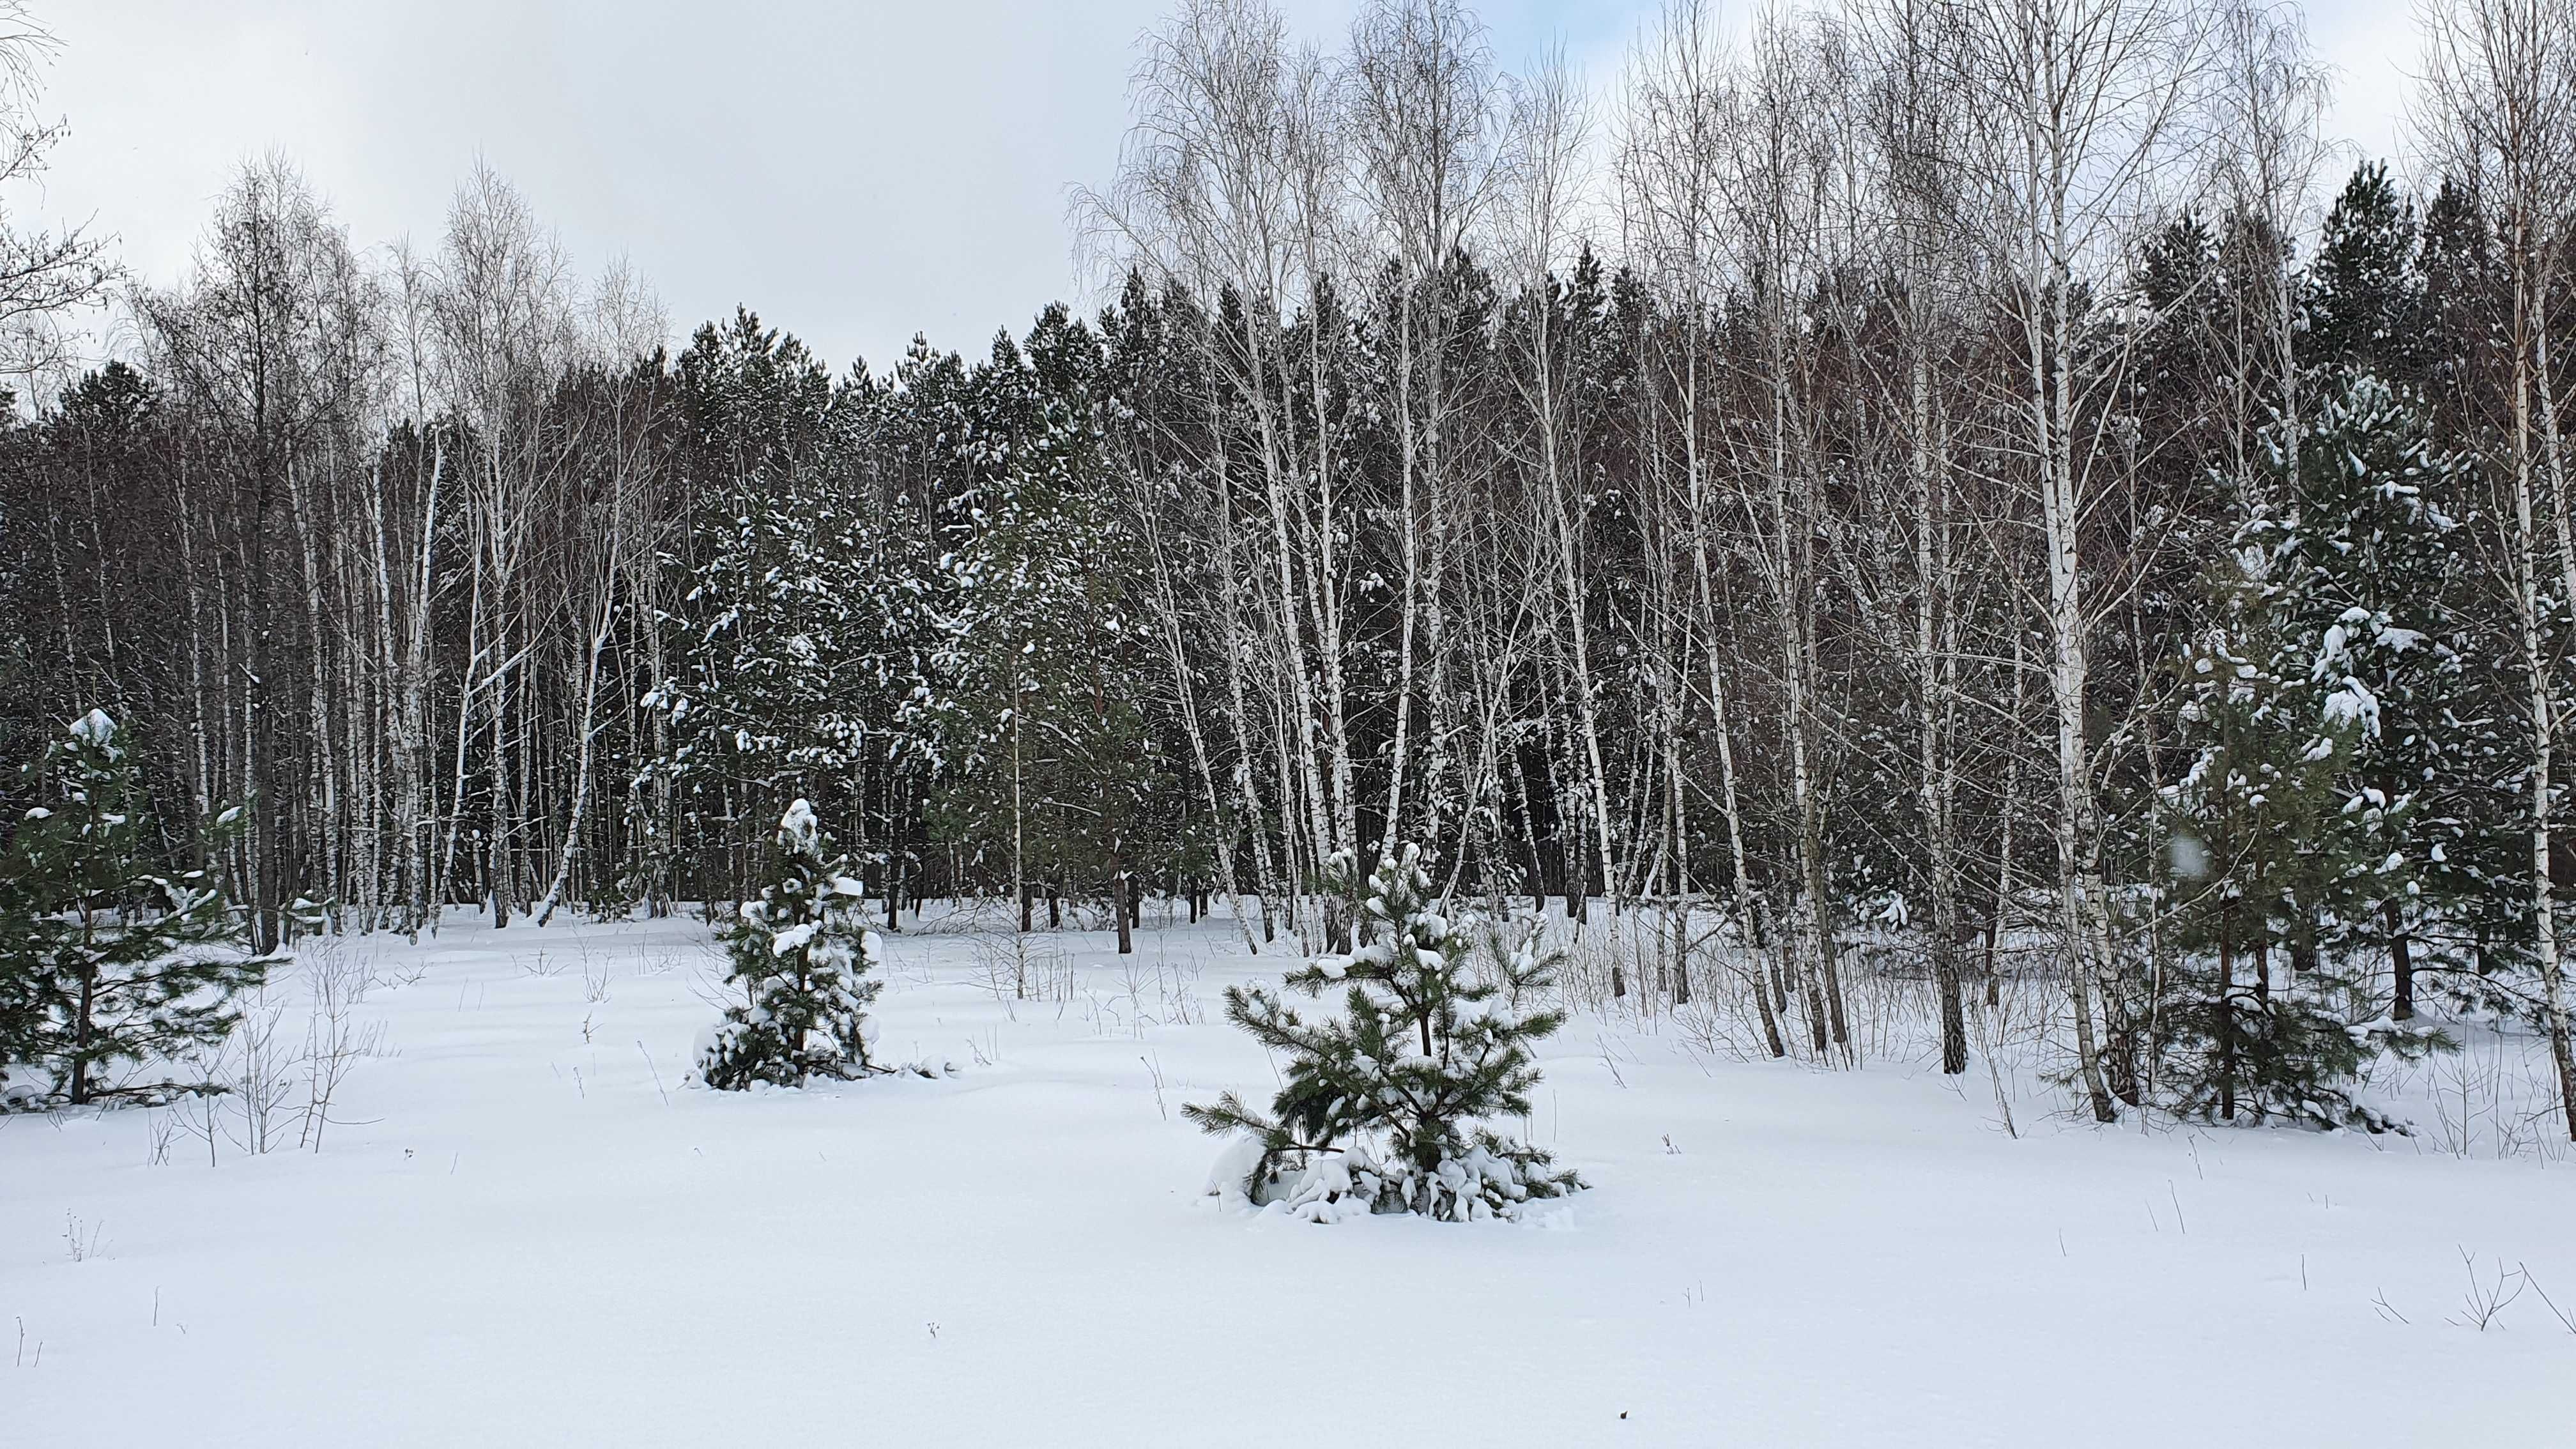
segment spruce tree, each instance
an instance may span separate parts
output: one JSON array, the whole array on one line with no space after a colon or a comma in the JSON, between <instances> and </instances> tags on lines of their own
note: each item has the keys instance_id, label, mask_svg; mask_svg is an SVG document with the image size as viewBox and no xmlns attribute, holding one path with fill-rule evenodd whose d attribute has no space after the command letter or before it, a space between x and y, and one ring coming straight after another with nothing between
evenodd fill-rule
<instances>
[{"instance_id":1,"label":"spruce tree","mask_svg":"<svg viewBox=\"0 0 2576 1449\"><path fill-rule=\"evenodd\" d=\"M875 1030L865 1013L881 984L865 978L874 964L875 940L864 924L865 894L844 857L834 854L807 801L798 798L785 813L775 839L775 866L757 901L745 902L723 938L731 960L728 981L744 994L700 1045L697 1073L709 1087L741 1091L756 1083L795 1087L814 1077L853 1079L873 1070L867 1051Z\"/></svg>"},{"instance_id":2,"label":"spruce tree","mask_svg":"<svg viewBox=\"0 0 2576 1449\"><path fill-rule=\"evenodd\" d=\"M247 929L208 870L166 871L152 857L153 832L135 768L110 717L96 709L71 724L24 772L25 796L35 802L12 824L0 857L0 1073L13 1061L35 1065L49 1075L52 1098L78 1105L146 1088L111 1085L106 1076L119 1066L170 1061L221 1041L239 1020L231 999L263 979L274 958L249 955ZM209 857L239 816L229 810L199 855Z\"/></svg>"},{"instance_id":3,"label":"spruce tree","mask_svg":"<svg viewBox=\"0 0 2576 1449\"><path fill-rule=\"evenodd\" d=\"M1515 945L1469 916L1453 922L1439 911L1417 846L1407 845L1362 881L1348 852L1335 856L1328 868L1371 940L1346 954L1326 955L1284 978L1285 988L1314 999L1344 987L1342 1013L1310 1017L1262 986L1228 988L1227 1017L1286 1060L1284 1083L1266 1115L1227 1093L1212 1105L1190 1104L1183 1114L1213 1135L1241 1134L1260 1149L1242 1186L1248 1196L1318 1222L1366 1212L1411 1212L1448 1221L1515 1215L1531 1200L1563 1195L1583 1186L1572 1172L1555 1169L1547 1153L1494 1132L1485 1121L1530 1112L1529 1092L1540 1079L1532 1048L1563 1025L1564 1013L1539 1005L1559 958L1537 950L1534 930Z\"/></svg>"}]
</instances>

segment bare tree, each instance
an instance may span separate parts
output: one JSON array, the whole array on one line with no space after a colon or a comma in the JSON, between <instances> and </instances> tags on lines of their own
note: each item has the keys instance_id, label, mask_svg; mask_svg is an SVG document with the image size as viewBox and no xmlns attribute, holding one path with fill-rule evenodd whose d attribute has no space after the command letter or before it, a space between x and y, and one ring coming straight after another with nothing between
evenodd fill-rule
<instances>
[{"instance_id":1,"label":"bare tree","mask_svg":"<svg viewBox=\"0 0 2576 1449\"><path fill-rule=\"evenodd\" d=\"M1905 634L1915 710L1917 800L1925 837L1926 892L1932 908L1929 940L1945 1074L1966 1071L1967 1045L1958 950L1961 943L1958 780L1955 741L1963 598L1954 456L1958 383L1943 373L1966 354L1968 274L1961 252L1961 181L1951 166L1968 123L1956 81L1962 36L1940 0L1868 0L1852 9L1853 34L1868 67L1866 147L1878 236L1872 245L1898 335L1896 365L1879 370L1879 391L1903 447L1901 504L1888 512L1909 518L1914 618Z\"/></svg>"},{"instance_id":2,"label":"bare tree","mask_svg":"<svg viewBox=\"0 0 2576 1449\"><path fill-rule=\"evenodd\" d=\"M1451 561L1453 523L1462 502L1453 453L1460 451L1461 385L1449 364L1461 322L1455 272L1492 199L1497 179L1498 97L1478 20L1455 0L1378 0L1354 25L1346 82L1356 181L1370 249L1391 259L1386 282L1393 294L1392 408L1397 439L1399 610L1393 729L1380 854L1391 855L1400 834L1431 850L1444 830L1439 805L1451 785L1445 746L1459 728L1451 716L1443 583ZM1429 752L1422 771L1422 820L1409 825L1404 809L1418 688L1426 694Z\"/></svg>"},{"instance_id":3,"label":"bare tree","mask_svg":"<svg viewBox=\"0 0 2576 1449\"><path fill-rule=\"evenodd\" d=\"M479 166L451 205L432 310L439 344L439 374L448 402L472 430L476 457L464 489L474 531L472 623L468 640L468 691L482 715L486 793L485 883L496 926L506 925L520 898L518 750L513 703L524 693L525 666L536 650L536 617L523 590L533 523L552 476L542 413L553 375L571 350L573 334L564 256L514 188L487 167ZM460 715L456 801L464 797L467 727ZM451 822L450 855L458 826Z\"/></svg>"},{"instance_id":4,"label":"bare tree","mask_svg":"<svg viewBox=\"0 0 2576 1449\"><path fill-rule=\"evenodd\" d=\"M2175 129L2202 54L2191 15L2177 0L1956 0L1953 11L1963 40L1957 80L1979 127L1964 155L1963 175L1978 191L1980 257L2012 326L2021 434L2012 441L2039 501L2046 564L2051 686L2056 708L2058 891L2081 1080L2094 1118L2111 1122L2117 1113L2098 1053L2094 997L2113 966L2088 675L2094 627L2102 609L2083 547L2089 517L2119 480L2125 454L2111 439L2102 405L2119 363L2086 348L2083 280L2131 241L2172 158Z\"/></svg>"},{"instance_id":5,"label":"bare tree","mask_svg":"<svg viewBox=\"0 0 2576 1449\"><path fill-rule=\"evenodd\" d=\"M56 230L27 224L0 207L0 374L24 378L60 365L65 353L58 325L66 313L102 300L117 274L108 252L110 239L80 225ZM43 121L34 116L43 71L58 44L22 0L0 0L0 190L37 180L46 172L49 152L67 133L64 123Z\"/></svg>"}]
</instances>

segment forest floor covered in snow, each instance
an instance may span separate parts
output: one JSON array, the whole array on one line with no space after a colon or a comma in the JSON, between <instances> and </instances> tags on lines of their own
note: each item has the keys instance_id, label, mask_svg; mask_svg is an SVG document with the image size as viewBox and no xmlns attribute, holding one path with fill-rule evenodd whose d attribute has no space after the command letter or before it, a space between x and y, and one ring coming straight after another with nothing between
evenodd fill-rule
<instances>
[{"instance_id":1,"label":"forest floor covered in snow","mask_svg":"<svg viewBox=\"0 0 2576 1449\"><path fill-rule=\"evenodd\" d=\"M380 1039L343 1082L320 1146L244 1153L238 1102L219 1107L212 1144L169 1109L0 1117L0 1373L0 1442L129 1445L1289 1444L2044 1445L2557 1443L2576 1433L2576 1337L2544 1300L2576 1317L2576 1161L2433 1102L2446 1085L2476 1112L2506 1113L2490 1081L2522 1072L2522 1043L2488 1043L2390 1088L2412 1137L2075 1123L2032 1067L1956 1082L1892 1049L1849 1071L1740 1059L1686 1019L1586 1010L1550 1045L1530 1131L1592 1187L1521 1222L1448 1225L1391 1217L1323 1227L1222 1208L1202 1191L1220 1146L1180 1120L1180 1106L1230 1088L1265 1101L1275 1079L1260 1050L1221 1020L1222 987L1283 969L1221 926L1149 925L1123 960L1106 933L1036 937L1024 962L996 935L947 930L889 937L879 1054L955 1072L727 1095L683 1085L692 1040L715 1015L722 960L695 921L493 929L462 914L429 942L325 941L270 992L281 1041L306 1032L302 974L369 980L352 1019ZM2480 1327L2474 1299L2521 1291Z\"/></svg>"}]
</instances>

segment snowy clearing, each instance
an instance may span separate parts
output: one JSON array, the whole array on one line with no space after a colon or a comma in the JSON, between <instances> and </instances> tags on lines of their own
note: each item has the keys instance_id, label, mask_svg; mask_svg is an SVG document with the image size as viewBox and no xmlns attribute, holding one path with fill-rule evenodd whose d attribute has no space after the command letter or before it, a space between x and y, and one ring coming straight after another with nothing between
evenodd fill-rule
<instances>
[{"instance_id":1,"label":"snowy clearing","mask_svg":"<svg viewBox=\"0 0 2576 1449\"><path fill-rule=\"evenodd\" d=\"M351 1071L320 1152L208 1150L160 1110L0 1118L0 1324L19 1338L0 1395L8 1443L341 1445L830 1443L1045 1444L1797 1444L2552 1443L2576 1417L2576 1339L2541 1298L2576 1314L2575 1180L2562 1153L2445 1155L2439 1137L2078 1127L2035 1080L2020 1081L2012 1138L1980 1074L1957 1086L1892 1058L1846 1073L1730 1061L1670 1023L1581 1014L1550 1046L1533 1135L1594 1187L1522 1224L1439 1225L1393 1217L1323 1228L1220 1209L1201 1191L1220 1147L1179 1120L1182 1102L1272 1089L1262 1054L1216 1014L1224 984L1279 972L1292 957L1249 957L1223 925L1150 927L1123 961L1106 934L1034 937L1030 1000L1008 1001L997 937L919 932L887 938L882 1055L957 1072L736 1095L681 1085L721 964L695 921L494 930L460 915L433 944L324 943L375 978L357 1013L383 1025L383 1051ZM2530 1286L2481 1331L2466 1300L2500 1271ZM291 970L273 1000L293 1034L306 1020Z\"/></svg>"}]
</instances>

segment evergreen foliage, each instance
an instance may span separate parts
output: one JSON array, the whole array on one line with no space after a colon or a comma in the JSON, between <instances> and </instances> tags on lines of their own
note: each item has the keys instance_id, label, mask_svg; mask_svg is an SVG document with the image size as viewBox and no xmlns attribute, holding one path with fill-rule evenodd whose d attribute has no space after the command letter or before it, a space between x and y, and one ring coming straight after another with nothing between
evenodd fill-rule
<instances>
[{"instance_id":1,"label":"evergreen foliage","mask_svg":"<svg viewBox=\"0 0 2576 1449\"><path fill-rule=\"evenodd\" d=\"M109 715L95 709L74 723L23 771L25 794L33 803L12 823L0 854L0 1074L14 1061L34 1064L50 1077L52 1098L79 1105L130 1090L108 1079L118 1067L170 1060L222 1041L239 1018L229 1005L238 993L261 982L274 959L247 954L247 930L208 870L166 871L153 859L154 838L136 770ZM199 853L211 856L239 818L229 811Z\"/></svg>"},{"instance_id":2,"label":"evergreen foliage","mask_svg":"<svg viewBox=\"0 0 2576 1449\"><path fill-rule=\"evenodd\" d=\"M658 723L661 747L637 777L638 831L657 843L679 832L701 838L715 821L758 820L784 798L824 798L825 784L858 776L863 742L878 721L866 718L863 661L874 654L878 605L891 591L865 587L875 533L864 525L865 501L832 484L853 401L803 345L741 310L729 326L703 326L678 362L678 388L687 438L681 457L694 507L673 551L658 559L669 604L661 619L665 671L643 701ZM733 884L758 856L754 840L735 840ZM655 887L669 871L658 851L647 857Z\"/></svg>"},{"instance_id":3,"label":"evergreen foliage","mask_svg":"<svg viewBox=\"0 0 2576 1449\"><path fill-rule=\"evenodd\" d=\"M1108 894L1138 862L1141 826L1154 816L1152 794L1169 780L1137 681L1143 662L1131 657L1143 629L1128 597L1136 571L1116 498L1088 485L1108 473L1105 359L1099 334L1060 307L1048 308L1021 347L1003 335L972 379L974 424L945 435L969 489L953 506L963 520L955 543L938 558L927 606L930 687L907 705L907 719L934 748L943 781L934 799L939 836L964 845L1023 891L1039 880L1096 883Z\"/></svg>"},{"instance_id":4,"label":"evergreen foliage","mask_svg":"<svg viewBox=\"0 0 2576 1449\"><path fill-rule=\"evenodd\" d=\"M2314 361L2329 377L2367 370L2397 385L2420 385L2429 342L2424 329L2428 320L2424 285L2418 262L2419 224L2413 208L2390 179L2384 162L2363 164L2350 179L2328 215L2315 261L2308 274L2305 299Z\"/></svg>"},{"instance_id":5,"label":"evergreen foliage","mask_svg":"<svg viewBox=\"0 0 2576 1449\"><path fill-rule=\"evenodd\" d=\"M727 980L745 995L701 1044L696 1071L708 1087L739 1091L757 1084L797 1087L813 1077L852 1079L873 1071L867 1050L875 1030L865 1013L881 985L866 978L875 961L875 941L864 925L864 889L850 874L847 858L834 854L807 801L799 798L784 814L775 839L775 868L758 901L745 902L723 936L732 963Z\"/></svg>"},{"instance_id":6,"label":"evergreen foliage","mask_svg":"<svg viewBox=\"0 0 2576 1449\"><path fill-rule=\"evenodd\" d=\"M2345 376L2306 434L2295 477L2276 445L2266 498L2212 574L2210 615L2186 655L2178 726L2192 763L2166 794L2181 884L2175 943L2184 954L2154 986L2159 1078L2175 1109L2191 1115L2377 1125L2351 1098L2352 1083L2380 1047L2412 1054L2437 1042L2387 1021L2352 1022L2346 1008L2360 998L2350 963L2415 920L2463 828L2422 786L2444 775L2445 753L2475 746L2451 728L2461 666L2455 624L2442 603L2444 579L2459 566L2452 522L2434 501L2450 491L2454 464L2432 448L2421 413L2375 375Z\"/></svg>"},{"instance_id":7,"label":"evergreen foliage","mask_svg":"<svg viewBox=\"0 0 2576 1449\"><path fill-rule=\"evenodd\" d=\"M1412 1212L1449 1221L1516 1215L1530 1200L1561 1196L1583 1186L1574 1173L1554 1168L1548 1153L1497 1134L1486 1121L1530 1112L1529 1092L1540 1079L1532 1048L1563 1025L1563 1012L1540 1005L1558 959L1537 951L1533 935L1514 945L1470 916L1453 922L1438 910L1418 847L1407 845L1363 881L1347 853L1331 861L1331 875L1374 940L1346 954L1325 955L1283 978L1283 987L1311 998L1343 986L1343 1012L1310 1016L1264 987L1230 987L1227 1018L1286 1059L1285 1082L1265 1115L1228 1092L1212 1105L1188 1105L1184 1115L1214 1135L1244 1134L1260 1148L1242 1188L1250 1198L1320 1222L1359 1212Z\"/></svg>"},{"instance_id":8,"label":"evergreen foliage","mask_svg":"<svg viewBox=\"0 0 2576 1449\"><path fill-rule=\"evenodd\" d=\"M2278 480L2290 511L2262 513L2247 526L2250 538L2270 553L2274 599L2294 665L2304 658L2313 681L2353 699L2360 723L2338 774L2339 812L2366 825L2371 843L2353 872L2335 885L2319 948L2347 959L2386 950L2403 962L2395 1015L2411 1016L2410 972L2430 968L2457 982L2472 963L2465 942L2480 933L2498 942L2528 938L2527 903L2511 883L2528 868L2528 848L2512 837L2524 751L2506 708L2473 667L2486 621L2460 580L2478 567L2466 537L2474 474L2465 459L2441 446L2429 409L2414 391L2369 371L2340 372L2311 422L2296 479Z\"/></svg>"}]
</instances>

